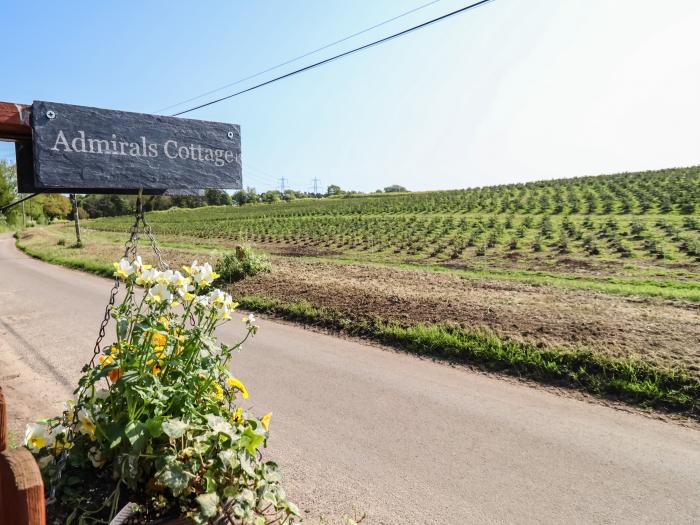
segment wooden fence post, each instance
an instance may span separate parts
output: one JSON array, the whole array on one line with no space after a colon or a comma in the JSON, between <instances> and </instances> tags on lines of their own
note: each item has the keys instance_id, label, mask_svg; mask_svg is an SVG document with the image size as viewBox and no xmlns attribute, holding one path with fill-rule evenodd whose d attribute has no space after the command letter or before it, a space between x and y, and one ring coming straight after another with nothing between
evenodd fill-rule
<instances>
[{"instance_id":1,"label":"wooden fence post","mask_svg":"<svg viewBox=\"0 0 700 525\"><path fill-rule=\"evenodd\" d=\"M3 394L0 387L0 524L25 525L46 525L44 486L39 467L31 453L24 446L13 449L7 448L7 409Z\"/></svg>"}]
</instances>

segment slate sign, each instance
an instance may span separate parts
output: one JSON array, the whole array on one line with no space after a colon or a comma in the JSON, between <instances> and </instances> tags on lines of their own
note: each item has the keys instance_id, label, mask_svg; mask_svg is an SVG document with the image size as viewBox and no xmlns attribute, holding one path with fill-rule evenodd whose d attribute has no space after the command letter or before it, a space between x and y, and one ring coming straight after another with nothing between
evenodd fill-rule
<instances>
[{"instance_id":1,"label":"slate sign","mask_svg":"<svg viewBox=\"0 0 700 525\"><path fill-rule=\"evenodd\" d=\"M32 108L31 125L32 129L33 183L34 191L86 193L132 193L142 188L145 194L184 193L206 188L231 189L242 189L242 174L240 129L239 125L102 109L41 101L34 101ZM25 164L30 157L27 151L24 155ZM30 185L25 175L25 187Z\"/></svg>"}]
</instances>

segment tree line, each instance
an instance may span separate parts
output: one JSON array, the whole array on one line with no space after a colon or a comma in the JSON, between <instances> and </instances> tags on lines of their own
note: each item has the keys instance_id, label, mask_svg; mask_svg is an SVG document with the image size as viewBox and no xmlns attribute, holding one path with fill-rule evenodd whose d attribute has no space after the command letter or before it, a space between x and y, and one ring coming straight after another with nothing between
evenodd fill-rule
<instances>
[{"instance_id":1,"label":"tree line","mask_svg":"<svg viewBox=\"0 0 700 525\"><path fill-rule=\"evenodd\" d=\"M204 206L232 205L237 206L261 203L271 203L301 199L337 197L356 195L362 195L357 191L346 191L337 185L329 185L325 193L304 192L288 189L284 191L274 190L259 193L255 188L250 187L231 193L217 189L205 189L202 195L166 195L148 196L144 198L144 210L149 211L166 210L174 208L196 208ZM46 224L58 219L73 219L72 203L68 197L60 194L41 194L25 202L24 210L20 206L11 208L4 217L0 216L0 221L17 227L23 222ZM112 194L106 195L77 195L79 218L94 218L126 215L134 213L136 206L136 196ZM0 159L0 206L11 203L18 198L16 182L16 165ZM407 192L406 188L399 185L391 185L374 193Z\"/></svg>"}]
</instances>

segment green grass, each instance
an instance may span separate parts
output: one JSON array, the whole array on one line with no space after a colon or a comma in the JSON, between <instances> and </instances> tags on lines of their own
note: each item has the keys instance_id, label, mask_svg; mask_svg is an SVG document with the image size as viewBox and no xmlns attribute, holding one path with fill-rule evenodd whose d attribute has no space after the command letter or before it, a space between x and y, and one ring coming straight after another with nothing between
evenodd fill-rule
<instances>
[{"instance_id":1,"label":"green grass","mask_svg":"<svg viewBox=\"0 0 700 525\"><path fill-rule=\"evenodd\" d=\"M357 195L340 198L302 199L272 204L253 204L240 207L214 206L192 209L175 209L148 213L148 221L164 244L190 248L245 243L282 254L414 268L436 271L453 271L466 278L507 280L570 289L583 289L614 294L700 302L700 166L656 171L548 181L458 190L392 194ZM131 217L113 217L85 221L86 228L104 232L127 232Z\"/></svg>"},{"instance_id":2,"label":"green grass","mask_svg":"<svg viewBox=\"0 0 700 525\"><path fill-rule=\"evenodd\" d=\"M295 321L337 330L363 337L413 353L479 366L484 369L556 385L580 389L595 395L615 398L640 405L685 413L697 417L700 413L700 382L683 371L660 368L638 360L613 358L589 351L577 351L553 347L542 348L528 343L506 340L486 331L472 330L445 324L421 324L405 326L376 319L370 322L360 322L345 318L325 308L319 308L305 302L289 303L257 296L248 296L238 299L242 307Z\"/></svg>"},{"instance_id":3,"label":"green grass","mask_svg":"<svg viewBox=\"0 0 700 525\"><path fill-rule=\"evenodd\" d=\"M377 318L370 321L350 319L330 309L304 302L289 303L260 296L247 296L239 299L243 308L269 314L294 321L339 331L372 340L413 353L473 365L485 369L550 384L579 389L595 395L622 400L633 404L686 414L697 418L700 414L700 381L684 371L667 369L632 358L622 359L587 350L576 350L554 347L542 347L533 344L505 339L485 330L475 330L447 324L422 324L404 325L387 322ZM53 245L34 245L18 239L18 246L28 254L46 261L108 277L112 275L110 263L93 259L84 249L70 249Z\"/></svg>"}]
</instances>

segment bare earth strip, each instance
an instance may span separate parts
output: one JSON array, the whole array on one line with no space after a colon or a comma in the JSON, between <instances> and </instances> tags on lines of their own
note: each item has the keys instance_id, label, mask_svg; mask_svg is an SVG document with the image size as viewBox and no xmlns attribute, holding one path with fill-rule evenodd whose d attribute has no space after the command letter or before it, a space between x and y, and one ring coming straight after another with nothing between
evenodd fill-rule
<instances>
[{"instance_id":1,"label":"bare earth strip","mask_svg":"<svg viewBox=\"0 0 700 525\"><path fill-rule=\"evenodd\" d=\"M510 523L691 523L700 521L700 433L696 430L589 403L426 360L304 330L294 326L262 320L260 334L233 362L236 374L248 384L256 413L273 412L271 448L267 453L281 464L291 498L299 503L314 524L323 511L337 524L339 515L355 506L368 514L367 524ZM37 417L52 414L90 355L110 285L108 280L31 260L16 250L10 237L0 238L0 282L3 295L0 303L2 376L20 374L8 396L12 413ZM222 329L223 340L234 340L243 330L235 321Z\"/></svg>"},{"instance_id":2,"label":"bare earth strip","mask_svg":"<svg viewBox=\"0 0 700 525\"><path fill-rule=\"evenodd\" d=\"M563 347L584 347L619 357L635 356L661 366L685 368L696 376L700 375L700 304L688 302L607 294L589 290L575 290L496 279L471 279L452 273L352 264L340 264L296 257L274 257L274 272L247 279L236 288L239 294L256 294L288 302L302 301L334 310L351 319L379 318L404 324L450 322L469 328L483 328L507 338ZM80 251L56 245L57 239L70 235L71 231L50 227L28 232L22 243L62 257L108 262L118 257L119 248L111 238L123 238L110 234L87 232L88 247ZM196 258L214 260L225 246L217 245L216 250L164 248L167 258L178 265Z\"/></svg>"},{"instance_id":3,"label":"bare earth strip","mask_svg":"<svg viewBox=\"0 0 700 525\"><path fill-rule=\"evenodd\" d=\"M566 290L506 281L465 279L453 274L412 270L327 263L281 258L275 261L275 272L245 281L239 288L245 294L258 294L287 301L307 300L313 304L330 307L352 318L373 316L404 323L427 322L453 322L468 327L487 328L502 336L549 345L568 346L584 346L616 356L635 355L664 366L682 366L700 374L700 305L636 299L584 291Z\"/></svg>"}]
</instances>

